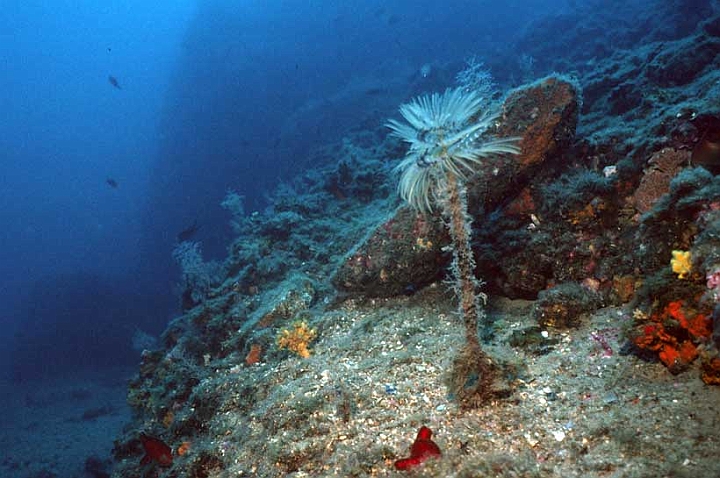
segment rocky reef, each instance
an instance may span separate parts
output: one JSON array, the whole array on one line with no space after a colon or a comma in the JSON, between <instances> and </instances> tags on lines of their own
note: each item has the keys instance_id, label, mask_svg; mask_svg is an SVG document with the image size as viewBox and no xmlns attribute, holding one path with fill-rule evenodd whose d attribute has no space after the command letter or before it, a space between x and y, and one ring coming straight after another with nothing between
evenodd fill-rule
<instances>
[{"instance_id":1,"label":"rocky reef","mask_svg":"<svg viewBox=\"0 0 720 478\"><path fill-rule=\"evenodd\" d=\"M308 172L276 190L270 211L235 217L236 238L213 284L168 325L159 349L146 351L128 395L135 417L115 443L113 476L172 477L256 476L398 476L391 464L407 454L407 438L428 424L439 452L421 466L418 476L471 476L479 470L495 476L542 476L671 475L678 469L708 477L720 472L713 453L720 436L715 426L720 372L720 111L720 21L708 8L690 25L680 24L671 40L655 31L636 45L639 33L628 26L614 49L597 42L597 51L570 54L564 65L557 61L540 64L573 74L547 76L516 88L505 95L493 134L517 137L521 152L485 162L467 184L477 276L489 297L486 318L477 331L485 347L502 360L507 394L493 396L492 406L470 411L458 405L448 371L465 333L443 282L450 259L448 235L439 217L420 214L401 204L395 194L394 160L405 154L403 144L375 129L356 133L313 153L335 157L333 165ZM572 18L560 18L527 32L527 51L537 56L558 25L572 25ZM172 448L172 462L143 462L142 432ZM569 42L586 32L573 27L552 41ZM694 451L673 444L688 436Z\"/></svg>"}]
</instances>

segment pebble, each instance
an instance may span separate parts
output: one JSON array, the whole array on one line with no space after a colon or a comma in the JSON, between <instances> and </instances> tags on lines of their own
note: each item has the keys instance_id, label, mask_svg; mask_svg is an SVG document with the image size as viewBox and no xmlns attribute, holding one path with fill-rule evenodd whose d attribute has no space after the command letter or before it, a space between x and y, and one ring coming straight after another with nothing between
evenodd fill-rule
<instances>
[{"instance_id":1,"label":"pebble","mask_svg":"<svg viewBox=\"0 0 720 478\"><path fill-rule=\"evenodd\" d=\"M614 403L618 401L618 397L615 393L611 391L606 394L603 398L603 402L606 404L610 404Z\"/></svg>"}]
</instances>

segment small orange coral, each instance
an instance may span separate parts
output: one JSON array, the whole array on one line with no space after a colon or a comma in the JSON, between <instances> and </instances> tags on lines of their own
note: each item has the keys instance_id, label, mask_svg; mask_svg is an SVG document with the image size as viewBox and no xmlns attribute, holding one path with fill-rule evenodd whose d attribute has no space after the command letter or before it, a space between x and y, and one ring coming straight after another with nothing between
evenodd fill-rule
<instances>
[{"instance_id":1,"label":"small orange coral","mask_svg":"<svg viewBox=\"0 0 720 478\"><path fill-rule=\"evenodd\" d=\"M688 319L681 323L682 326L687 329L690 334L695 337L709 337L712 333L712 320L710 315L697 314L694 318Z\"/></svg>"},{"instance_id":2,"label":"small orange coral","mask_svg":"<svg viewBox=\"0 0 720 478\"><path fill-rule=\"evenodd\" d=\"M688 364L692 363L699 355L697 348L691 341L685 341L680 344L678 351L679 358L683 363Z\"/></svg>"},{"instance_id":3,"label":"small orange coral","mask_svg":"<svg viewBox=\"0 0 720 478\"><path fill-rule=\"evenodd\" d=\"M644 325L638 330L638 334L633 340L636 346L644 350L658 352L658 357L673 373L677 373L695 360L699 354L696 344L702 339L711 336L711 322L709 316L686 310L683 301L674 301L667 304L660 313L653 314L650 318L652 322Z\"/></svg>"},{"instance_id":4,"label":"small orange coral","mask_svg":"<svg viewBox=\"0 0 720 478\"><path fill-rule=\"evenodd\" d=\"M190 450L191 446L191 442L189 441L183 441L177 450L177 454L178 456L182 456L186 454Z\"/></svg>"},{"instance_id":5,"label":"small orange coral","mask_svg":"<svg viewBox=\"0 0 720 478\"><path fill-rule=\"evenodd\" d=\"M704 383L711 385L720 385L720 357L715 357L703 360L702 367L702 373L701 377Z\"/></svg>"},{"instance_id":6,"label":"small orange coral","mask_svg":"<svg viewBox=\"0 0 720 478\"><path fill-rule=\"evenodd\" d=\"M680 355L676 347L672 346L668 344L662 346L660 351L658 355L659 359L667 366L665 367L671 368L677 365L680 359Z\"/></svg>"},{"instance_id":7,"label":"small orange coral","mask_svg":"<svg viewBox=\"0 0 720 478\"><path fill-rule=\"evenodd\" d=\"M260 362L262 357L262 346L255 343L251 345L250 349L245 358L245 362L248 366L256 364Z\"/></svg>"},{"instance_id":8,"label":"small orange coral","mask_svg":"<svg viewBox=\"0 0 720 478\"><path fill-rule=\"evenodd\" d=\"M685 328L693 338L702 338L711 336L712 322L710 316L706 316L702 314L695 314L692 318L688 318L687 315L683 309L684 301L672 301L665 308L663 314L677 321L684 330Z\"/></svg>"},{"instance_id":9,"label":"small orange coral","mask_svg":"<svg viewBox=\"0 0 720 478\"><path fill-rule=\"evenodd\" d=\"M310 357L309 343L313 341L317 335L316 330L310 328L306 322L300 321L293 324L291 328L281 330L277 338L277 344L280 349L287 349L295 353L301 357L306 358Z\"/></svg>"},{"instance_id":10,"label":"small orange coral","mask_svg":"<svg viewBox=\"0 0 720 478\"><path fill-rule=\"evenodd\" d=\"M670 344L668 343L663 345L658 355L661 361L672 371L675 369L679 370L683 369L697 358L698 354L696 346L691 341L685 341L679 344Z\"/></svg>"}]
</instances>

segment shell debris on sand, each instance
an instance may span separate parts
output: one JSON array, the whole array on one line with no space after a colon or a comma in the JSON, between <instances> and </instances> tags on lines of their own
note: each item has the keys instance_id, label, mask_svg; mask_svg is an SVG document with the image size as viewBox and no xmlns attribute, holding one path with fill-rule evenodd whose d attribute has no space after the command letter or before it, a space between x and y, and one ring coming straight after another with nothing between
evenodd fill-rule
<instances>
[{"instance_id":1,"label":"shell debris on sand","mask_svg":"<svg viewBox=\"0 0 720 478\"><path fill-rule=\"evenodd\" d=\"M462 343L462 327L452 314L452 304L435 301L413 307L398 299L384 302L385 310L358 307L341 311L346 316L318 339L318 354L305 362L300 372L295 361L282 363L276 370L279 381L284 376L313 376L315 383L303 382L310 397L327 385L340 384L353 397L352 416L346 424L326 409L315 418L331 425L323 436L309 437L308 442L324 442L310 448L323 450L322 468L324 476L345 476L357 468L365 470L360 476L397 476L391 462L407 453L409 438L423 425L430 427L444 456L418 469L419 476L432 476L440 470L489 469L500 467L514 473L537 471L540 476L605 476L601 469L627 473L666 469L653 458L658 452L677 460L678 465L708 470L714 444L720 443L720 433L705 424L702 432L708 438L694 446L691 459L671 445L674 436L699 436L693 427L706 418L681 419L701 407L716 416L717 390L704 387L690 374L668 378L656 364L644 363L632 356L604 355L590 334L606 326L611 310L599 311L581 328L567 332L548 332L561 338L557 347L545 356L526 355L522 350L510 350L525 365L524 382L511 397L471 411L462 411L448 394L445 382L453 351ZM696 404L687 402L687 388L696 390ZM499 321L518 322L518 317L500 313ZM608 339L616 352L620 347L616 337ZM362 332L371 321L372 333ZM434 317L427 311L428 306L438 313ZM529 316L519 320L529 325ZM508 349L502 344L492 349Z\"/></svg>"}]
</instances>

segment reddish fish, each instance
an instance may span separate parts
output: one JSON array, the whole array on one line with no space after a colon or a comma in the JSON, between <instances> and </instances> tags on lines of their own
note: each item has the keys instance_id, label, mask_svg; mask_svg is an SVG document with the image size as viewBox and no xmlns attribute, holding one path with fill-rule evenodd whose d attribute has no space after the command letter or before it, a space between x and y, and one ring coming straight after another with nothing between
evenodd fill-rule
<instances>
[{"instance_id":1,"label":"reddish fish","mask_svg":"<svg viewBox=\"0 0 720 478\"><path fill-rule=\"evenodd\" d=\"M141 432L140 436L140 440L145 452L145 454L140 463L142 466L153 461L162 466L170 466L172 463L172 449L162 441L160 439L149 436Z\"/></svg>"},{"instance_id":2,"label":"reddish fish","mask_svg":"<svg viewBox=\"0 0 720 478\"><path fill-rule=\"evenodd\" d=\"M410 457L398 460L394 463L397 470L407 470L419 466L429 458L441 456L441 451L435 442L431 440L432 432L428 427L424 426L419 429L417 436L410 449Z\"/></svg>"}]
</instances>

